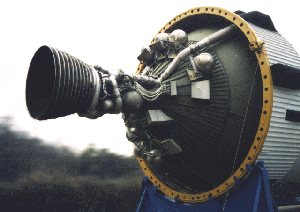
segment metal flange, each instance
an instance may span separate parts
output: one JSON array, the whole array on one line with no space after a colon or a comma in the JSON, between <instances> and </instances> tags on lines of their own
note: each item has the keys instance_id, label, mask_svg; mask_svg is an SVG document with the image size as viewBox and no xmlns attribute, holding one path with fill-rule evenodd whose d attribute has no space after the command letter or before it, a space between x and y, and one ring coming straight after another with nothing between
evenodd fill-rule
<instances>
[{"instance_id":1,"label":"metal flange","mask_svg":"<svg viewBox=\"0 0 300 212\"><path fill-rule=\"evenodd\" d=\"M228 20L237 26L242 31L249 41L249 48L254 51L257 58L258 65L260 68L263 87L263 106L258 129L256 133L255 139L244 161L233 175L220 185L214 189L203 193L193 194L182 193L172 189L160 180L151 169L146 160L138 157L138 160L145 174L157 189L163 192L168 197L175 199L175 197L182 202L189 203L199 203L209 201L209 197L214 199L226 194L228 190L232 189L236 184L235 178L239 180L247 175L248 171L246 167L247 164L254 164L261 151L269 129L273 102L273 86L269 61L265 50L264 43L255 33L255 31L250 27L246 21L239 16L225 9L217 7L197 7L184 12L176 16L172 19L162 28L161 28L157 34L165 32L175 24L195 15L206 14L220 16ZM140 63L136 72L136 74L140 74L146 64ZM152 44L155 38L151 42Z\"/></svg>"}]
</instances>

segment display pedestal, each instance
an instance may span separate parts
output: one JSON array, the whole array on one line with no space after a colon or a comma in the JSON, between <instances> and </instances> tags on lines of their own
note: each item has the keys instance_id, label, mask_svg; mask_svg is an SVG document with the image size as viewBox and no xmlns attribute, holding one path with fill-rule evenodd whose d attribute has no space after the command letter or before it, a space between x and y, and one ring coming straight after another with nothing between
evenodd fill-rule
<instances>
[{"instance_id":1,"label":"display pedestal","mask_svg":"<svg viewBox=\"0 0 300 212\"><path fill-rule=\"evenodd\" d=\"M279 211L270 193L270 185L267 170L263 166L263 162L258 162L253 166L246 166L250 173L244 180L240 181L236 180L237 186L233 189L231 189L226 199L225 209L223 209L225 198L225 196L215 199L210 199L210 202L199 204L188 204L182 203L175 198L175 200L167 197L160 192L157 192L156 188L145 176L142 185L143 193L137 212L189 212L202 212L206 211L215 212L228 211L233 212L237 211L250 212L268 212Z\"/></svg>"}]
</instances>

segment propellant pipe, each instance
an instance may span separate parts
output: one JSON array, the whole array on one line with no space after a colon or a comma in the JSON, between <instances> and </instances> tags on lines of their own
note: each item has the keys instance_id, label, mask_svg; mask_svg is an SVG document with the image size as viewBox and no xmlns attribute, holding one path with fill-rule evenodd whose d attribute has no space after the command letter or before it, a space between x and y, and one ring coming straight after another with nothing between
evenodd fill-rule
<instances>
[{"instance_id":1,"label":"propellant pipe","mask_svg":"<svg viewBox=\"0 0 300 212\"><path fill-rule=\"evenodd\" d=\"M185 58L194 53L219 41L227 37L231 36L235 34L237 30L236 26L232 24L233 25L231 25L212 34L200 41L195 44L189 46L183 50L176 56L172 62L161 76L156 80L155 78L154 80L160 83L167 79Z\"/></svg>"},{"instance_id":2,"label":"propellant pipe","mask_svg":"<svg viewBox=\"0 0 300 212\"><path fill-rule=\"evenodd\" d=\"M115 114L119 114L122 110L122 100L118 86L118 83L117 83L115 75L111 75L109 78L110 82L111 81L113 88L113 93L115 100L115 108L113 112L111 113Z\"/></svg>"}]
</instances>

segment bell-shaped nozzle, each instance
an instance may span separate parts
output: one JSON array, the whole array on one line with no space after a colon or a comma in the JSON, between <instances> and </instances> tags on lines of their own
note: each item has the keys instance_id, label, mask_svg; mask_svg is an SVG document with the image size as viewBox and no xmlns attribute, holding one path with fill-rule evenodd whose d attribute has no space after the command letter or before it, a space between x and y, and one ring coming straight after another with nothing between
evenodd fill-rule
<instances>
[{"instance_id":1,"label":"bell-shaped nozzle","mask_svg":"<svg viewBox=\"0 0 300 212\"><path fill-rule=\"evenodd\" d=\"M26 83L26 102L29 113L35 119L42 120L51 119L77 113L83 114L87 116L92 113L97 105L102 83L98 72L91 66L84 63L71 55L48 46L41 46L36 52L31 61Z\"/></svg>"}]
</instances>

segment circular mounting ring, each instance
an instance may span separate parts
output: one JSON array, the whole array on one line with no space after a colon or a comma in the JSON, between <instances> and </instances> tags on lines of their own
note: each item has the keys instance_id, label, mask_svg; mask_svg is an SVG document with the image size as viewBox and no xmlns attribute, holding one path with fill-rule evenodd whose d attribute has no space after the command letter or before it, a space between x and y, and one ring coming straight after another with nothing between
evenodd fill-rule
<instances>
[{"instance_id":1,"label":"circular mounting ring","mask_svg":"<svg viewBox=\"0 0 300 212\"><path fill-rule=\"evenodd\" d=\"M209 201L209 196L214 199L226 194L228 190L232 189L236 184L234 178L241 179L248 173L246 166L248 164L254 164L262 148L269 129L273 102L273 85L269 61L267 57L266 51L264 46L264 42L259 39L254 30L250 27L246 21L239 16L225 9L217 7L197 7L184 12L176 16L165 25L157 34L164 32L175 24L191 16L202 14L209 14L223 17L237 26L242 31L249 41L249 48L255 52L261 72L263 87L263 106L260 120L257 132L256 133L255 139L244 161L233 175L220 185L214 189L203 193L195 194L188 194L179 192L172 189L163 183L155 174L151 169L146 160L138 157L138 161L143 169L144 173L157 189L163 192L167 196L174 199L176 196L181 202L190 203L199 203ZM138 67L136 74L140 74L145 65L145 64L141 62ZM154 40L154 37L151 42L151 44Z\"/></svg>"}]
</instances>

